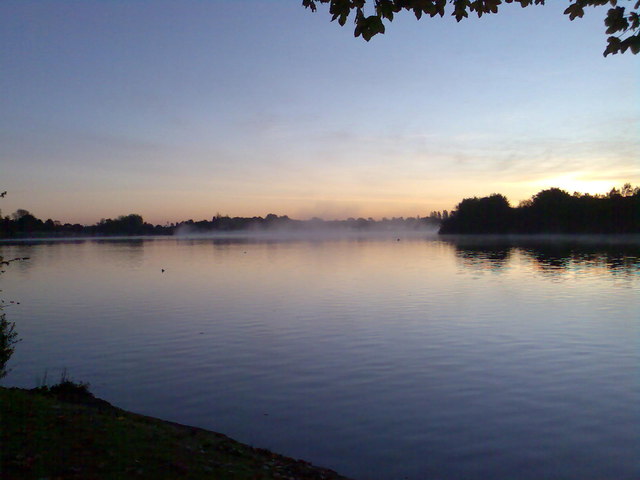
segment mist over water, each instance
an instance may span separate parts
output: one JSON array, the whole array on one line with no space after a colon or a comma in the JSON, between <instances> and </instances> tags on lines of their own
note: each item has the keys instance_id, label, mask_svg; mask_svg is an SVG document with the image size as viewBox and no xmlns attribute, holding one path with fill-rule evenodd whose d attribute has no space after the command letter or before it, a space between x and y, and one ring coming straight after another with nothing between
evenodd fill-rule
<instances>
[{"instance_id":1,"label":"mist over water","mask_svg":"<svg viewBox=\"0 0 640 480\"><path fill-rule=\"evenodd\" d=\"M174 237L179 238L226 239L243 239L259 241L325 241L347 239L364 239L377 240L411 238L437 238L438 225L429 225L419 228L408 228L404 229L394 228L390 229L383 226L371 227L366 230L359 230L347 227L320 226L305 228L296 228L278 227L265 230L254 229L225 232L213 230L199 230L185 225L178 228Z\"/></svg>"},{"instance_id":2,"label":"mist over water","mask_svg":"<svg viewBox=\"0 0 640 480\"><path fill-rule=\"evenodd\" d=\"M323 240L345 238L360 238L365 237L378 238L382 237L406 235L415 236L421 234L437 234L441 221L433 211L433 217L395 217L390 219L384 218L378 221L371 218L350 218L346 220L334 220L328 221L315 217L309 220L295 220L288 217L269 214L264 218L260 217L232 217L216 215L209 221L204 220L197 222L190 220L177 226L175 235L181 237L187 236L210 237L234 237L243 238L250 237L287 240L291 239L310 240Z\"/></svg>"},{"instance_id":3,"label":"mist over water","mask_svg":"<svg viewBox=\"0 0 640 480\"><path fill-rule=\"evenodd\" d=\"M636 407L640 398L638 332L640 317L640 242L620 238L607 243L575 240L490 237L439 238L424 232L339 232L250 232L153 239L89 240L1 244L3 256L30 256L1 278L5 297L21 302L6 312L23 339L16 350L5 385L33 387L46 370L53 379L64 369L75 379L90 382L94 393L123 408L222 432L245 442L324 465L357 479L483 479L490 478L635 479L640 469L640 413Z\"/></svg>"}]
</instances>

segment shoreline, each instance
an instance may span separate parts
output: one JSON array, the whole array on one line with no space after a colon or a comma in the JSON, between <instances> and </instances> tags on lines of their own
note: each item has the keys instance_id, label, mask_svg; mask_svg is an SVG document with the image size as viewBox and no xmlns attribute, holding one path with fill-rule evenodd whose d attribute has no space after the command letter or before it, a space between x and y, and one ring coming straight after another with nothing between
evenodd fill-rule
<instances>
[{"instance_id":1,"label":"shoreline","mask_svg":"<svg viewBox=\"0 0 640 480\"><path fill-rule=\"evenodd\" d=\"M266 450L241 443L220 433L126 411L94 396L86 388L61 391L0 387L0 439L3 446L0 452L0 468L3 478L62 478L76 479L87 478L246 479L349 480L333 470L316 466L303 460L295 459Z\"/></svg>"},{"instance_id":2,"label":"shoreline","mask_svg":"<svg viewBox=\"0 0 640 480\"><path fill-rule=\"evenodd\" d=\"M336 230L252 231L248 230L201 232L170 234L126 235L80 235L38 236L0 236L0 245L48 243L58 242L113 241L183 240L223 240L227 241L238 240L274 241L283 240L322 240L370 238L376 239L415 238L427 237L435 239L452 240L468 240L483 239L489 241L509 241L513 242L526 241L555 242L575 241L586 244L609 243L640 243L640 233L636 232L587 233L581 232L543 232L525 233L521 232L485 233L453 232L441 233L436 230L421 229L407 230Z\"/></svg>"}]
</instances>

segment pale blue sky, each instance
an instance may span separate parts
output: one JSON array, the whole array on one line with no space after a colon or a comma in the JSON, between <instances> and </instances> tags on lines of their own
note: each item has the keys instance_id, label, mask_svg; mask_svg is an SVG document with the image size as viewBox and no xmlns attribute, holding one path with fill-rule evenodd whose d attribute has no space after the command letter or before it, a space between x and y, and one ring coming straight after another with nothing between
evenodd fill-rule
<instances>
[{"instance_id":1,"label":"pale blue sky","mask_svg":"<svg viewBox=\"0 0 640 480\"><path fill-rule=\"evenodd\" d=\"M353 24L340 28L322 6L315 15L298 1L59 1L41 2L4 0L0 5L0 189L10 191L0 206L4 215L24 207L39 217L86 223L135 212L155 223L208 218L217 213L248 216L276 213L304 219L314 215L330 218L428 215L431 210L450 209L464 197L502 192L515 204L545 187L556 186L570 190L602 192L627 181L640 185L639 57L628 54L605 57L604 8L589 10L583 19L571 22L561 13L568 2L558 1L543 7L504 6L498 15L455 22L452 18L415 20L410 14L398 16L384 35L367 42L353 38Z\"/></svg>"}]
</instances>

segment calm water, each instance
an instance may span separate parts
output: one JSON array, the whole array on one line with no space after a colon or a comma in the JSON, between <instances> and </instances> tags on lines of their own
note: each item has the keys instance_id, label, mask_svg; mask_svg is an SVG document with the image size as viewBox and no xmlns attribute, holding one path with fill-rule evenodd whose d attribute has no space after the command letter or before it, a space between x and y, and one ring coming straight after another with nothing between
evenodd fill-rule
<instances>
[{"instance_id":1,"label":"calm water","mask_svg":"<svg viewBox=\"0 0 640 480\"><path fill-rule=\"evenodd\" d=\"M23 338L10 364L13 369L3 384L35 387L46 372L55 381L64 368L73 379L90 382L95 394L129 410L220 431L242 441L326 466L358 479L640 479L640 244L603 246L597 244L467 241L460 243L430 237L377 239L355 238L318 241L235 239L154 239L0 244L1 255L32 257L29 261L12 265L0 279L4 299L20 301L5 310Z\"/></svg>"}]
</instances>

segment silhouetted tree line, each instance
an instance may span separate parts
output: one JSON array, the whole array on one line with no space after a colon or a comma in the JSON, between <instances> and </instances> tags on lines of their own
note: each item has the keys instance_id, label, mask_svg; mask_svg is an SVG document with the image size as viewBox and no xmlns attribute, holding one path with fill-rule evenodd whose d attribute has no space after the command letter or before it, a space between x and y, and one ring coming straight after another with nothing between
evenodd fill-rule
<instances>
[{"instance_id":1,"label":"silhouetted tree line","mask_svg":"<svg viewBox=\"0 0 640 480\"><path fill-rule=\"evenodd\" d=\"M572 195L561 189L553 188L541 191L515 208L511 207L506 197L500 194L493 194L487 197L464 199L441 225L439 234L538 234L546 233L557 234L617 234L640 233L640 188L626 184L620 189L613 188L609 193L602 195L581 194L577 192Z\"/></svg>"},{"instance_id":2,"label":"silhouetted tree line","mask_svg":"<svg viewBox=\"0 0 640 480\"><path fill-rule=\"evenodd\" d=\"M26 210L19 209L10 216L0 217L0 238L33 238L91 236L126 236L171 235L178 231L188 233L280 230L295 231L322 229L345 229L361 231L371 230L382 231L432 229L438 227L443 216L440 212L434 212L428 217L396 217L377 221L371 218L350 218L346 220L336 220L328 221L318 218L303 221L292 219L285 215L279 216L271 213L264 217L230 217L217 214L210 220L193 221L193 219L169 225L153 225L144 221L142 216L134 214L119 217L115 219L103 219L93 225L65 224L49 219L42 221Z\"/></svg>"},{"instance_id":3,"label":"silhouetted tree line","mask_svg":"<svg viewBox=\"0 0 640 480\"><path fill-rule=\"evenodd\" d=\"M446 220L449 216L449 214L447 210L443 210L442 212L438 211L432 211L429 216L430 218L440 220Z\"/></svg>"},{"instance_id":4,"label":"silhouetted tree line","mask_svg":"<svg viewBox=\"0 0 640 480\"><path fill-rule=\"evenodd\" d=\"M94 236L112 236L123 235L127 236L148 235L167 235L173 233L172 227L166 226L154 225L144 222L140 215L134 214L119 217L115 219L103 219L94 225L87 226L79 224L62 223L49 219L42 221L26 210L19 209L10 216L0 218L0 238L20 238Z\"/></svg>"},{"instance_id":5,"label":"silhouetted tree line","mask_svg":"<svg viewBox=\"0 0 640 480\"><path fill-rule=\"evenodd\" d=\"M210 221L203 220L196 222L190 220L176 224L175 228L188 233L209 232L229 232L246 230L251 231L305 231L324 230L383 231L416 230L438 227L441 221L441 217L394 217L390 219L375 220L370 217L366 219L362 217L356 218L351 217L345 220L326 220L316 217L309 220L294 220L285 215L280 216L271 213L264 217L233 217L217 215Z\"/></svg>"}]
</instances>

